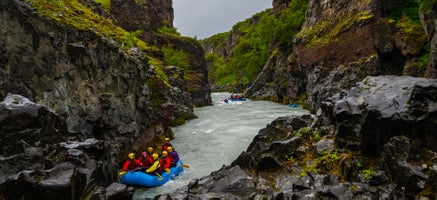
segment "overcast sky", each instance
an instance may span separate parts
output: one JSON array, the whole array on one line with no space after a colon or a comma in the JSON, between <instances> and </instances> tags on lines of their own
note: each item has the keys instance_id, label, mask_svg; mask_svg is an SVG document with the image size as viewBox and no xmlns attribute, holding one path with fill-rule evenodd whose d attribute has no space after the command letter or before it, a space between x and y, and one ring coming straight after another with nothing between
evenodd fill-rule
<instances>
[{"instance_id":1,"label":"overcast sky","mask_svg":"<svg viewBox=\"0 0 437 200\"><path fill-rule=\"evenodd\" d=\"M225 32L231 30L233 25L250 17L254 14L272 7L272 0L173 0L174 16L174 25L183 36L197 37L198 39L202 39L218 33Z\"/></svg>"}]
</instances>

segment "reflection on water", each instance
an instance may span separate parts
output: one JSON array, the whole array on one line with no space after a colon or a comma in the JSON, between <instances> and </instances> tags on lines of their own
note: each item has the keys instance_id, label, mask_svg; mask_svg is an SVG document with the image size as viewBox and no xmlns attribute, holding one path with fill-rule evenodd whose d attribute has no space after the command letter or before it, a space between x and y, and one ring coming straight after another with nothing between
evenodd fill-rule
<instances>
[{"instance_id":1,"label":"reflection on water","mask_svg":"<svg viewBox=\"0 0 437 200\"><path fill-rule=\"evenodd\" d=\"M229 165L232 161L236 159L241 152L246 150L248 146L256 134L269 123L280 116L308 114L308 111L298 108L290 108L289 106L266 101L253 101L249 100L242 102L233 102L226 104L219 100L229 97L231 93L212 93L213 106L195 108L195 113L198 117L181 126L172 128L175 134L175 139L171 141L175 150L177 150L181 159L185 164L190 166L190 168L186 168L184 172L173 180L160 187L152 188L138 188L134 196L135 200L151 198L159 194L171 192L173 190L187 184L194 178L199 178L219 169L224 165Z\"/></svg>"}]
</instances>

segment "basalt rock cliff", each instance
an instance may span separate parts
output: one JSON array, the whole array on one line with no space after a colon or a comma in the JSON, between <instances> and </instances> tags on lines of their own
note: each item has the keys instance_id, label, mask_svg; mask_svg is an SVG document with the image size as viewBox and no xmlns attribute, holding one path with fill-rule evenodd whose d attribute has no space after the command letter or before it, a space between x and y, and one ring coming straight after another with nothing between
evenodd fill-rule
<instances>
[{"instance_id":1,"label":"basalt rock cliff","mask_svg":"<svg viewBox=\"0 0 437 200\"><path fill-rule=\"evenodd\" d=\"M173 14L171 1L112 1L109 9L93 1L83 0L64 1L0 0L0 98L7 102L1 106L0 129L1 159L0 198L15 199L60 199L63 194L77 200L93 193L102 199L129 196L129 190L126 186L112 185L106 194L106 187L116 180L118 164L126 158L127 153L144 151L145 145L154 145L165 137L172 137L170 126L184 123L186 119L194 118L193 107L212 104L202 49L195 40L160 31L161 27L172 28ZM168 66L161 47L171 45L181 51L189 52L188 68L182 69L177 66ZM129 32L140 29L141 35Z\"/></svg>"}]
</instances>

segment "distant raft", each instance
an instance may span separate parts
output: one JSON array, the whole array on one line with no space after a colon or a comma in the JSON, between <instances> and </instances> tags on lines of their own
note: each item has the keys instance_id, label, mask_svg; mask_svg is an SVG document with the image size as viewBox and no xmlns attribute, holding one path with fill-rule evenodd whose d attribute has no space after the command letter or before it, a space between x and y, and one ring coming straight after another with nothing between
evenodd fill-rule
<instances>
[{"instance_id":1,"label":"distant raft","mask_svg":"<svg viewBox=\"0 0 437 200\"><path fill-rule=\"evenodd\" d=\"M159 176L155 175L151 175L143 172L137 171L129 171L124 174L120 179L120 183L132 186L152 187L165 185L164 184L167 182L180 174L183 170L182 162L179 160L176 166L171 168L170 169L170 174L165 171L161 174L162 180Z\"/></svg>"}]
</instances>

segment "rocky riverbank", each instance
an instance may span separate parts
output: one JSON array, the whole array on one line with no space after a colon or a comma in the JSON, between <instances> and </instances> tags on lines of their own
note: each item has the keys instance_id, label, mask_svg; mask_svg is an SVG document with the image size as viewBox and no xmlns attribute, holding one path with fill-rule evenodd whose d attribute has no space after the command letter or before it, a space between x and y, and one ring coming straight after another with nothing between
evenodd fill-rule
<instances>
[{"instance_id":1,"label":"rocky riverbank","mask_svg":"<svg viewBox=\"0 0 437 200\"><path fill-rule=\"evenodd\" d=\"M437 80L421 78L388 76L368 77L349 90L345 90L323 101L317 115L280 117L259 132L250 145L233 163L205 177L191 181L189 185L179 189L173 193L160 196L161 199L302 199L437 199L437 150L435 144L437 140L437 106Z\"/></svg>"}]
</instances>

